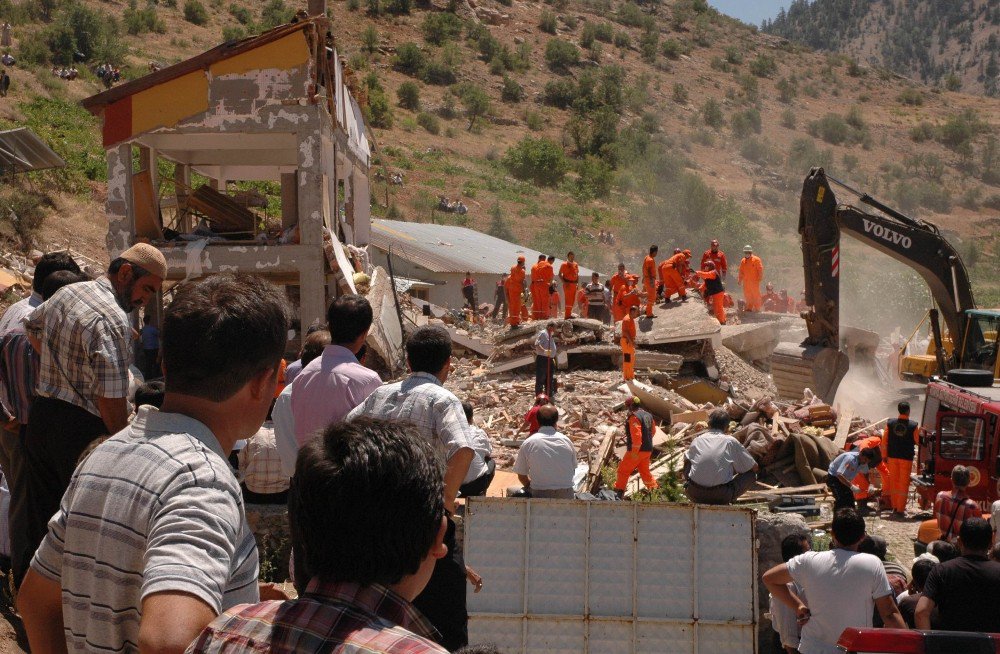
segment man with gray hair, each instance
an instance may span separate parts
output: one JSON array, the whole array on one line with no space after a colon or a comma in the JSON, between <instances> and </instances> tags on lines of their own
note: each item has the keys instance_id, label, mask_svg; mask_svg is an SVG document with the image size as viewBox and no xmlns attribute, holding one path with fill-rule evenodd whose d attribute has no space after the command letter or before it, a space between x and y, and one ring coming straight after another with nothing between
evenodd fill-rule
<instances>
[{"instance_id":1,"label":"man with gray hair","mask_svg":"<svg viewBox=\"0 0 1000 654\"><path fill-rule=\"evenodd\" d=\"M970 471L966 466L956 465L951 471L952 491L942 491L937 494L934 505L934 512L941 534L940 539L952 543L957 541L963 520L974 517L981 517L982 513L977 504L967 495L966 490L970 482Z\"/></svg>"},{"instance_id":2,"label":"man with gray hair","mask_svg":"<svg viewBox=\"0 0 1000 654\"><path fill-rule=\"evenodd\" d=\"M685 486L687 495L693 502L708 504L731 504L755 483L758 465L746 449L733 437L725 433L729 425L730 415L723 409L714 409L708 418L709 430L694 439L685 455L683 474L687 480Z\"/></svg>"}]
</instances>

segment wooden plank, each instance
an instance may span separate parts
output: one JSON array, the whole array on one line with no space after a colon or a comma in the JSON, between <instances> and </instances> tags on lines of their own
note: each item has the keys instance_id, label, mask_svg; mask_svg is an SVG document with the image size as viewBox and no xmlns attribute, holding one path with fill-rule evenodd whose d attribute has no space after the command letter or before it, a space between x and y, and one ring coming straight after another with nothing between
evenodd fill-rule
<instances>
[{"instance_id":1,"label":"wooden plank","mask_svg":"<svg viewBox=\"0 0 1000 654\"><path fill-rule=\"evenodd\" d=\"M782 495L788 495L812 493L828 488L825 483L794 487L779 487L772 490L764 490L748 491L744 496L760 497Z\"/></svg>"},{"instance_id":2,"label":"wooden plank","mask_svg":"<svg viewBox=\"0 0 1000 654\"><path fill-rule=\"evenodd\" d=\"M614 441L617 430L615 427L609 426L604 428L605 433L598 451L597 455L591 465L588 475L590 478L588 481L589 490L592 494L598 492L602 480L601 475L601 471L614 450Z\"/></svg>"},{"instance_id":3,"label":"wooden plank","mask_svg":"<svg viewBox=\"0 0 1000 654\"><path fill-rule=\"evenodd\" d=\"M709 412L702 410L671 414L671 424L680 423L694 424L698 422L707 422Z\"/></svg>"}]
</instances>

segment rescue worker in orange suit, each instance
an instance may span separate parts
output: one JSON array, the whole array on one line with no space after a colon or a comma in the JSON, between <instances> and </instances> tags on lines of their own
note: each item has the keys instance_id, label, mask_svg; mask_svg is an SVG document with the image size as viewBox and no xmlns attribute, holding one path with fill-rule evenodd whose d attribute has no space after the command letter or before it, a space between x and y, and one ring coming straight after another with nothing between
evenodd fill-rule
<instances>
[{"instance_id":1,"label":"rescue worker in orange suit","mask_svg":"<svg viewBox=\"0 0 1000 654\"><path fill-rule=\"evenodd\" d=\"M629 477L638 469L641 478L646 489L651 490L658 488L658 484L650 471L650 459L653 446L653 437L656 430L656 424L650 413L640 408L640 400L636 397L629 397L625 402L629 412L626 424L626 441L627 451L623 456L618 468L615 489L619 496L623 497L626 489Z\"/></svg>"},{"instance_id":2,"label":"rescue worker in orange suit","mask_svg":"<svg viewBox=\"0 0 1000 654\"><path fill-rule=\"evenodd\" d=\"M544 254L540 254L537 263L533 265L530 274L530 290L532 301L531 318L535 320L545 319L547 317L548 297L548 287L552 280L551 275L551 268L547 264L546 259ZM546 269L549 275L546 279Z\"/></svg>"},{"instance_id":3,"label":"rescue worker in orange suit","mask_svg":"<svg viewBox=\"0 0 1000 654\"><path fill-rule=\"evenodd\" d=\"M626 271L625 263L619 263L617 273L611 277L609 281L612 301L611 311L614 323L622 320L625 314L619 310L616 300L618 298L620 290L627 288L629 275Z\"/></svg>"},{"instance_id":4,"label":"rescue worker in orange suit","mask_svg":"<svg viewBox=\"0 0 1000 654\"><path fill-rule=\"evenodd\" d=\"M910 407L909 402L903 401L898 404L899 418L887 421L883 441L883 458L888 467L888 480L883 482L883 488L888 487L888 493L893 515L904 517L913 462L915 454L915 446L918 441L918 423L909 419Z\"/></svg>"},{"instance_id":5,"label":"rescue worker in orange suit","mask_svg":"<svg viewBox=\"0 0 1000 654\"><path fill-rule=\"evenodd\" d=\"M588 305L589 307L586 288L586 284L580 284L577 289L576 294L576 303L578 315L582 318L586 318L590 317L588 314Z\"/></svg>"},{"instance_id":6,"label":"rescue worker in orange suit","mask_svg":"<svg viewBox=\"0 0 1000 654\"><path fill-rule=\"evenodd\" d=\"M549 288L548 297L549 306L548 317L551 320L558 320L560 316L560 296L555 283L551 283Z\"/></svg>"},{"instance_id":7,"label":"rescue worker in orange suit","mask_svg":"<svg viewBox=\"0 0 1000 654\"><path fill-rule=\"evenodd\" d=\"M636 287L637 280L634 275L627 275L627 285L619 287L619 291L614 300L614 307L616 315L623 316L618 320L622 320L628 316L630 307L634 306L638 307L641 303L638 291Z\"/></svg>"},{"instance_id":8,"label":"rescue worker in orange suit","mask_svg":"<svg viewBox=\"0 0 1000 654\"><path fill-rule=\"evenodd\" d=\"M522 303L522 298L525 276L525 257L519 256L516 263L511 269L506 282L506 289L508 308L508 322L512 328L520 324L525 309Z\"/></svg>"},{"instance_id":9,"label":"rescue worker in orange suit","mask_svg":"<svg viewBox=\"0 0 1000 654\"><path fill-rule=\"evenodd\" d=\"M572 309L574 305L579 284L579 265L575 261L575 256L573 251L568 252L566 261L560 266L559 275L563 285L564 303L564 318L569 319L572 313Z\"/></svg>"},{"instance_id":10,"label":"rescue worker in orange suit","mask_svg":"<svg viewBox=\"0 0 1000 654\"><path fill-rule=\"evenodd\" d=\"M723 284L713 262L707 261L703 266L704 270L694 272L700 278L704 280L704 299L712 308L715 316L721 325L726 325L726 317L724 305L725 297L725 292Z\"/></svg>"},{"instance_id":11,"label":"rescue worker in orange suit","mask_svg":"<svg viewBox=\"0 0 1000 654\"><path fill-rule=\"evenodd\" d=\"M786 304L779 294L775 292L773 284L768 282L765 287L765 292L762 297L762 306L765 311L774 312L783 312L785 308Z\"/></svg>"},{"instance_id":12,"label":"rescue worker in orange suit","mask_svg":"<svg viewBox=\"0 0 1000 654\"><path fill-rule=\"evenodd\" d=\"M691 254L689 249L682 252L674 255L660 265L660 274L663 287L663 298L665 302L669 302L673 294L678 294L680 301L687 301L685 279L684 273L687 269Z\"/></svg>"},{"instance_id":13,"label":"rescue worker in orange suit","mask_svg":"<svg viewBox=\"0 0 1000 654\"><path fill-rule=\"evenodd\" d=\"M642 267L642 277L644 290L647 295L645 313L645 317L653 317L653 308L656 298L656 288L657 268L655 258L658 252L658 245L651 245L649 249L649 254L645 257Z\"/></svg>"},{"instance_id":14,"label":"rescue worker in orange suit","mask_svg":"<svg viewBox=\"0 0 1000 654\"><path fill-rule=\"evenodd\" d=\"M712 261L715 265L723 280L727 276L728 266L726 255L719 248L719 240L713 239L710 244L710 249L704 252L701 261L702 268L707 261Z\"/></svg>"},{"instance_id":15,"label":"rescue worker in orange suit","mask_svg":"<svg viewBox=\"0 0 1000 654\"><path fill-rule=\"evenodd\" d=\"M738 275L738 281L742 286L746 305L744 310L752 312L761 311L762 299L760 289L760 284L762 280L764 271L761 259L754 254L751 246L747 244L744 248L744 256L741 260Z\"/></svg>"},{"instance_id":16,"label":"rescue worker in orange suit","mask_svg":"<svg viewBox=\"0 0 1000 654\"><path fill-rule=\"evenodd\" d=\"M627 381L634 379L635 352L635 341L637 333L636 328L635 321L638 316L639 308L637 305L629 306L629 314L622 320L620 344L622 349L623 362L622 366L624 380Z\"/></svg>"},{"instance_id":17,"label":"rescue worker in orange suit","mask_svg":"<svg viewBox=\"0 0 1000 654\"><path fill-rule=\"evenodd\" d=\"M865 513L870 509L867 504L870 494L870 488L869 475L859 475L853 480L859 490L855 494L855 499L858 504L860 512ZM884 442L882 436L872 436L865 438L860 438L844 446L846 451L860 451L867 448L878 448L884 452ZM881 487L884 493L890 482L891 472L887 466L883 455L882 461L875 468L878 472L881 479Z\"/></svg>"}]
</instances>

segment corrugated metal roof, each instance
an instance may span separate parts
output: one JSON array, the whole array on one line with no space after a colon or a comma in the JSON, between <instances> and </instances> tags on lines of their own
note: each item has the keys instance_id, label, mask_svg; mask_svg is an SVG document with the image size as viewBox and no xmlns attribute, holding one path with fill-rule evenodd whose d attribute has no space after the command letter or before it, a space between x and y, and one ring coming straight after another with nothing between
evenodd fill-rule
<instances>
[{"instance_id":1,"label":"corrugated metal roof","mask_svg":"<svg viewBox=\"0 0 1000 654\"><path fill-rule=\"evenodd\" d=\"M27 128L22 127L10 130L0 131L0 167L5 172L13 171L18 173L66 167L65 161L51 149L35 134Z\"/></svg>"},{"instance_id":2,"label":"corrugated metal roof","mask_svg":"<svg viewBox=\"0 0 1000 654\"><path fill-rule=\"evenodd\" d=\"M529 270L541 252L470 229L457 226L372 219L371 245L386 252L391 248L392 254L434 272L443 273L462 273L466 272L496 274L508 272L519 256L524 256ZM580 265L580 278L588 278L593 271ZM556 259L557 268L563 259Z\"/></svg>"}]
</instances>

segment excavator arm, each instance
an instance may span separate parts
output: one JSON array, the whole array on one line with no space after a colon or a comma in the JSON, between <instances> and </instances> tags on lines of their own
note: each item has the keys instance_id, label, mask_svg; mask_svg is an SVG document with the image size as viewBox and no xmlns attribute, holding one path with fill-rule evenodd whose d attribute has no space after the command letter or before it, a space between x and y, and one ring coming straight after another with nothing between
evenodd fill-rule
<instances>
[{"instance_id":1,"label":"excavator arm","mask_svg":"<svg viewBox=\"0 0 1000 654\"><path fill-rule=\"evenodd\" d=\"M861 202L879 210L883 214L869 213L849 205L838 205L830 180L852 190L827 176L822 168L813 168L806 178L800 200L799 230L803 255L808 310L803 315L807 324L808 337L800 345L783 344L776 349L772 364L775 382L782 394L796 396L801 394L800 384L812 383L811 389L830 402L848 366L847 358L839 352L840 328L839 320L840 234L845 233L911 267L925 280L953 339L961 338L964 326L964 312L975 307L969 277L961 258L933 224L910 218L880 203L866 194L857 193Z\"/></svg>"}]
</instances>

